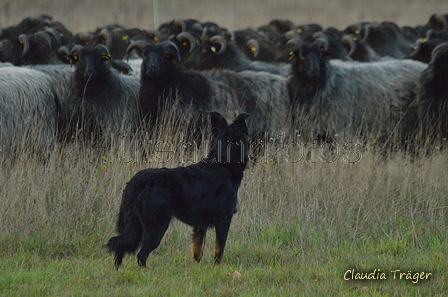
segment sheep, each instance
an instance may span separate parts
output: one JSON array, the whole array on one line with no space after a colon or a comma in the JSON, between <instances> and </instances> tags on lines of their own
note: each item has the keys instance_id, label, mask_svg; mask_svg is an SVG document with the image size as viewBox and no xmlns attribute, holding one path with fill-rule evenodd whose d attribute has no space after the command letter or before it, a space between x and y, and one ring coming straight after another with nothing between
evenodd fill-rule
<instances>
[{"instance_id":1,"label":"sheep","mask_svg":"<svg viewBox=\"0 0 448 297\"><path fill-rule=\"evenodd\" d=\"M75 46L71 52L70 58L77 63L76 68L72 77L73 83L70 97L63 102L62 109L64 113L64 133L68 139L79 133L88 137L92 134L95 140L105 140L107 136L117 136L135 132L140 124L138 101L139 82L137 78L130 76L123 76L111 68L111 57L106 45L100 44L95 46Z\"/></svg>"},{"instance_id":2,"label":"sheep","mask_svg":"<svg viewBox=\"0 0 448 297\"><path fill-rule=\"evenodd\" d=\"M150 44L142 47L142 53L143 61L142 65L139 97L142 114L152 126L159 122L160 111L164 111L178 104L177 113L168 113L175 119L184 119L196 136L204 124L204 114L211 110L219 112L227 118L231 118L243 111L252 115L249 125L252 138L256 138L265 133L277 133L286 126L286 121L289 110L289 101L286 84L287 78L265 72L244 71L239 73L223 70L198 72L181 68L178 64L180 60L179 50L175 44L169 41L165 41L159 44ZM142 44L134 44L127 49L130 51Z\"/></svg>"},{"instance_id":3,"label":"sheep","mask_svg":"<svg viewBox=\"0 0 448 297\"><path fill-rule=\"evenodd\" d=\"M447 40L436 38L422 38L418 40L417 40L413 47L413 51L409 56L408 58L419 61L427 63L429 63L431 60L432 53L435 47L440 44L446 42Z\"/></svg>"},{"instance_id":4,"label":"sheep","mask_svg":"<svg viewBox=\"0 0 448 297\"><path fill-rule=\"evenodd\" d=\"M1 67L0 76L0 151L4 153L12 151L16 149L27 147L36 152L47 152L56 141L57 131L57 120L59 111L57 101L56 91L51 77L43 72L32 69L12 66Z\"/></svg>"},{"instance_id":5,"label":"sheep","mask_svg":"<svg viewBox=\"0 0 448 297\"><path fill-rule=\"evenodd\" d=\"M264 71L284 76L288 76L290 72L290 65L287 63L278 63L276 64L250 60L233 42L227 42L223 36L216 35L204 42L191 52L189 56L183 63L187 69L204 70L215 68L232 70L237 72L246 70L259 71Z\"/></svg>"},{"instance_id":6,"label":"sheep","mask_svg":"<svg viewBox=\"0 0 448 297\"><path fill-rule=\"evenodd\" d=\"M439 137L439 140L448 139L448 43L441 43L433 49L431 60L427 68L422 72L419 81L419 102L421 102L420 111L421 120L423 128L424 135L428 137L430 141L436 140L433 137Z\"/></svg>"},{"instance_id":7,"label":"sheep","mask_svg":"<svg viewBox=\"0 0 448 297\"><path fill-rule=\"evenodd\" d=\"M407 39L396 24L392 22L387 22L377 23L371 22L373 23L365 23L353 24L343 31L346 34L353 34L367 44L380 56L388 56L393 58L402 59L408 56L411 52L412 42Z\"/></svg>"},{"instance_id":8,"label":"sheep","mask_svg":"<svg viewBox=\"0 0 448 297\"><path fill-rule=\"evenodd\" d=\"M413 134L417 119L417 105L415 105L418 78L421 72L426 68L426 64L411 60L395 60L365 63L330 60L325 55L325 41L318 39L310 45L305 43L291 53L292 75L288 83L289 92L293 107L295 125L299 131L305 138L310 137L322 141L362 141L361 136L370 141L383 143L396 134L405 140Z\"/></svg>"},{"instance_id":9,"label":"sheep","mask_svg":"<svg viewBox=\"0 0 448 297\"><path fill-rule=\"evenodd\" d=\"M328 48L327 54L330 59L352 60L351 59L348 55L348 51L347 50L344 46L339 37L332 30L326 29L328 30L321 31L314 34L313 35L313 39L315 40L319 38L323 40L327 43L326 48Z\"/></svg>"},{"instance_id":10,"label":"sheep","mask_svg":"<svg viewBox=\"0 0 448 297\"><path fill-rule=\"evenodd\" d=\"M347 48L348 54L347 54L352 60L362 62L369 62L378 61L386 59L389 59L389 57L382 57L377 54L364 40L362 40L357 36L353 34L345 34L341 39L342 44Z\"/></svg>"}]
</instances>

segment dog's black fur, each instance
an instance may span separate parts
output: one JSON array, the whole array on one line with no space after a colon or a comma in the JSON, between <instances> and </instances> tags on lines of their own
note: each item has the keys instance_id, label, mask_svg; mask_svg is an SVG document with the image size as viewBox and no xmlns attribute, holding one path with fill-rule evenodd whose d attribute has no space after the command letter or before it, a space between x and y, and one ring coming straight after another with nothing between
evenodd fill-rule
<instances>
[{"instance_id":1,"label":"dog's black fur","mask_svg":"<svg viewBox=\"0 0 448 297\"><path fill-rule=\"evenodd\" d=\"M216 235L215 253L214 257L216 265L221 262L230 225L237 206L237 194L248 160L248 129L245 122L248 114L240 114L230 126L225 119L218 113L212 112L211 116L212 136L212 145L208 156L200 162L186 167L153 169L148 169L138 172L127 184L124 190L116 229L119 235L110 239L106 246L110 252L115 254L115 267L119 267L125 254L135 252L141 243L141 248L137 256L139 265L144 267L150 253L159 246L173 216L185 223L193 226L193 251L195 260L199 262L202 258L205 236L208 228L215 227Z\"/></svg>"}]
</instances>

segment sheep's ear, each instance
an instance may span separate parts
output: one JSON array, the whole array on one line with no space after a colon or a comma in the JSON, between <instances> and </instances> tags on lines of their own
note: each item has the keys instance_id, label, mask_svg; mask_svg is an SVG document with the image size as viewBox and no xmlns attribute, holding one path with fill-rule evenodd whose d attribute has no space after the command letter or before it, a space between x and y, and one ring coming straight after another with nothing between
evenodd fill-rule
<instances>
[{"instance_id":1,"label":"sheep's ear","mask_svg":"<svg viewBox=\"0 0 448 297\"><path fill-rule=\"evenodd\" d=\"M213 135L216 135L220 131L226 127L227 127L228 124L225 118L220 114L216 112L211 112L210 115L211 119L212 131Z\"/></svg>"}]
</instances>

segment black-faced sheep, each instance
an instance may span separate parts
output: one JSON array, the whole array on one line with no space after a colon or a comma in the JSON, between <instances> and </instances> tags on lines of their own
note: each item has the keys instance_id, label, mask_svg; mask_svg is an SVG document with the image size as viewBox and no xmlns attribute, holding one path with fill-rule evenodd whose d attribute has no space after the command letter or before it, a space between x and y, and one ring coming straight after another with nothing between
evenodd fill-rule
<instances>
[{"instance_id":1,"label":"black-faced sheep","mask_svg":"<svg viewBox=\"0 0 448 297\"><path fill-rule=\"evenodd\" d=\"M119 135L135 132L139 124L138 97L139 83L137 78L130 76L123 76L111 68L111 57L108 50L105 45L101 44L94 46L77 46L72 49L71 58L77 63L73 78L74 83L70 98L64 101L66 105L62 109L65 114L65 120L67 123L66 136L70 138L79 132L90 138L92 132L95 139L110 135Z\"/></svg>"},{"instance_id":2,"label":"black-faced sheep","mask_svg":"<svg viewBox=\"0 0 448 297\"><path fill-rule=\"evenodd\" d=\"M422 118L423 131L425 136L434 137L439 137L441 141L448 138L448 43L441 43L432 51L432 57L427 69L423 71L420 77L419 101L421 102L421 109L420 114Z\"/></svg>"},{"instance_id":3,"label":"black-faced sheep","mask_svg":"<svg viewBox=\"0 0 448 297\"><path fill-rule=\"evenodd\" d=\"M369 63L347 62L336 60L329 60L325 55L325 43L318 38L312 45L303 44L296 50L291 52L292 74L289 83L290 96L294 106L295 121L302 135L318 139L350 141L359 140L363 137L368 140L381 141L386 141L396 134L403 140L411 135L416 124L417 108L414 104L419 75L426 68L426 64L410 60L395 60Z\"/></svg>"},{"instance_id":4,"label":"black-faced sheep","mask_svg":"<svg viewBox=\"0 0 448 297\"><path fill-rule=\"evenodd\" d=\"M234 42L227 42L223 36L217 35L201 43L197 48L193 50L185 61L184 66L189 69L200 70L206 70L215 68L220 69L229 69L237 72L246 70L259 71L264 71L284 76L288 76L290 73L290 65L287 63L270 63L259 61L252 61L244 54Z\"/></svg>"},{"instance_id":5,"label":"black-faced sheep","mask_svg":"<svg viewBox=\"0 0 448 297\"><path fill-rule=\"evenodd\" d=\"M252 137L266 132L275 133L284 128L289 109L289 100L286 85L287 79L283 77L264 72L243 71L239 73L224 70L200 72L182 69L178 64L180 60L178 47L173 43L166 41L156 45L147 45L143 47L142 52L143 59L141 75L140 102L142 113L152 124L156 124L161 112L177 106L177 113L169 114L174 118L187 120L195 133L202 128L205 113L212 110L222 113L226 118L231 118L241 112L251 113L251 119L249 125ZM127 50L133 50L132 46Z\"/></svg>"}]
</instances>

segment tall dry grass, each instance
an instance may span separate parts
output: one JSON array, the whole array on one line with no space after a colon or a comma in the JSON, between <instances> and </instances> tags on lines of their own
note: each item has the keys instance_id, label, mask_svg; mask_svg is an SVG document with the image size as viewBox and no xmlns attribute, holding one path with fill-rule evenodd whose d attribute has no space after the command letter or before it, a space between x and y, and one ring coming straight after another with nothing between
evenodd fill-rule
<instances>
[{"instance_id":1,"label":"tall dry grass","mask_svg":"<svg viewBox=\"0 0 448 297\"><path fill-rule=\"evenodd\" d=\"M246 241L253 234L267 226L284 229L298 228L301 235L294 243L302 249L315 248L315 242L307 242L305 238L315 238L307 234L307 230L323 229L322 240L346 241L355 244L385 236L399 239L406 238L410 248L423 248L428 237L445 237L448 224L448 174L446 170L448 159L446 151L420 156L398 151L381 154L360 145L332 148L313 145L305 147L265 143L253 153L240 190L240 210L233 227ZM67 240L98 229L105 233L99 237L104 238L112 232L121 197L121 193L126 183L138 170L149 167L169 167L184 166L198 161L207 154L207 143L197 143L187 138L188 132L181 129L172 129L173 125L168 119L157 131L142 130L136 137L118 137L108 146L93 146L77 141L66 144L56 143L50 153L33 155L27 148L16 151L14 156L4 153L0 155L0 233L2 237L24 237L41 234L49 239L62 237Z\"/></svg>"}]
</instances>

